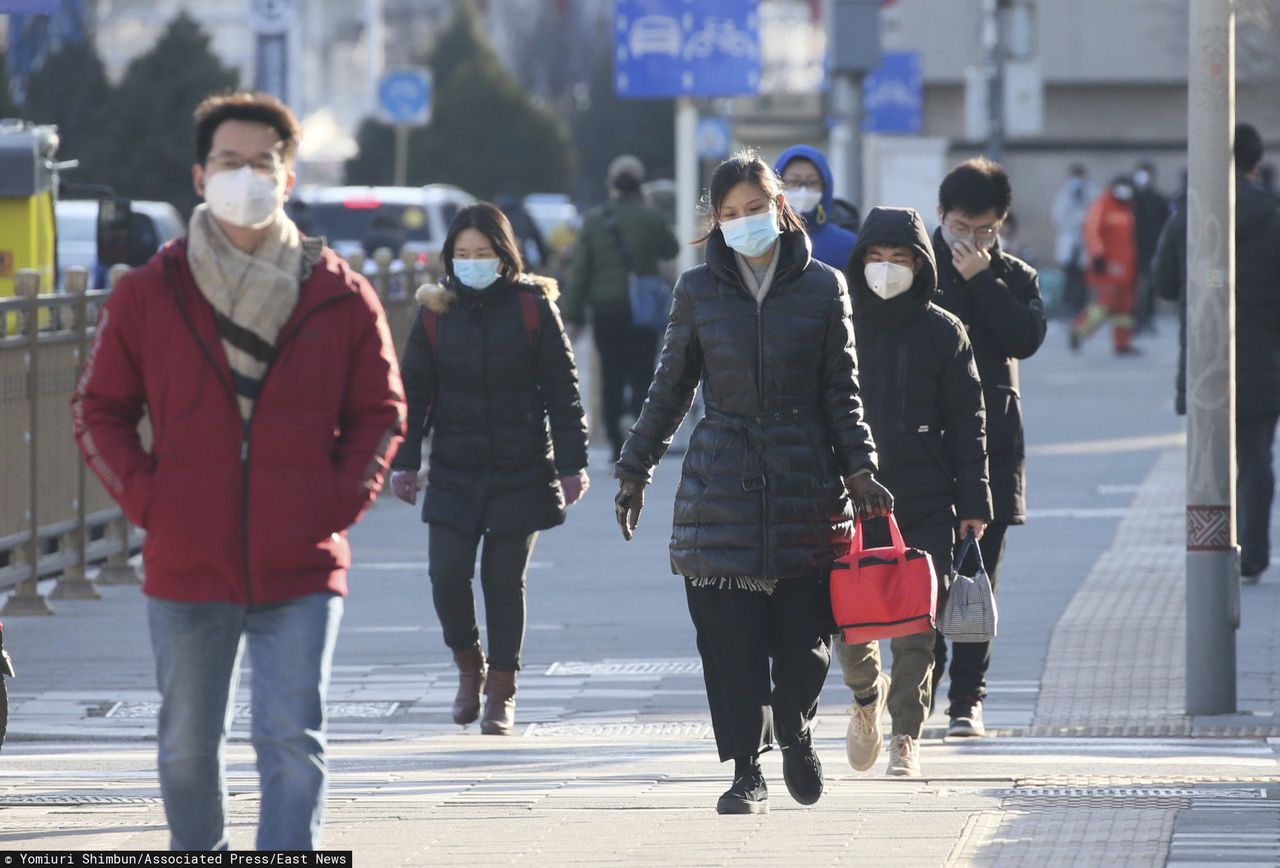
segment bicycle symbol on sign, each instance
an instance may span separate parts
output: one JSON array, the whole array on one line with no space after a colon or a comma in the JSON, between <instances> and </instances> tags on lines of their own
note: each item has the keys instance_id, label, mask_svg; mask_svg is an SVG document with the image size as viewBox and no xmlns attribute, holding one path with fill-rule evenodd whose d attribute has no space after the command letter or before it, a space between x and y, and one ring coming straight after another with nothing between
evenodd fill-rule
<instances>
[{"instance_id":1,"label":"bicycle symbol on sign","mask_svg":"<svg viewBox=\"0 0 1280 868\"><path fill-rule=\"evenodd\" d=\"M685 60L706 58L718 51L728 56L744 58L756 56L757 51L756 42L745 30L739 30L733 19L721 19L714 17L706 17L703 29L692 33L685 45L683 55Z\"/></svg>"}]
</instances>

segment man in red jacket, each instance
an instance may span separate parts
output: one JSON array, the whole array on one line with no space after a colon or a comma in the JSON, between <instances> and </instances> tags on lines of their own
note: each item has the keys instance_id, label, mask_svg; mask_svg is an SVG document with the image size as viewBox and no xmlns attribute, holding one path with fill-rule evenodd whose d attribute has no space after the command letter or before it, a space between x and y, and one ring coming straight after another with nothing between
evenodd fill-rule
<instances>
[{"instance_id":1,"label":"man in red jacket","mask_svg":"<svg viewBox=\"0 0 1280 868\"><path fill-rule=\"evenodd\" d=\"M73 402L74 433L85 459L133 523L147 530L143 551L149 623L162 703L159 723L158 770L174 850L228 849L224 754L242 649L247 647L252 673L252 733L262 789L258 849L313 850L319 843L325 788L324 702L350 562L346 532L376 495L403 431L404 401L398 366L382 308L370 285L317 239L303 237L281 208L293 185L299 125L287 107L269 95L240 93L207 98L196 110L194 185L206 202L194 211L187 236L171 243L120 281L106 303ZM137 429L145 411L153 440L144 448Z\"/></svg>"}]
</instances>

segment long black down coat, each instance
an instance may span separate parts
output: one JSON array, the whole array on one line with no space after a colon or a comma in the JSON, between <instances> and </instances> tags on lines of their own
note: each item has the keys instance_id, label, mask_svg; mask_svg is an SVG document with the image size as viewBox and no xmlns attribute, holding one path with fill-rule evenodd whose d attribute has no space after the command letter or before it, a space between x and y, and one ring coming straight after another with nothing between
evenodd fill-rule
<instances>
[{"instance_id":1,"label":"long black down coat","mask_svg":"<svg viewBox=\"0 0 1280 868\"><path fill-rule=\"evenodd\" d=\"M966 282L955 268L950 249L937 230L932 240L939 273L939 292L934 302L960 319L967 328L982 383L985 407L988 460L995 521L1010 524L1026 523L1026 451L1020 391L1019 360L1028 358L1040 348L1046 333L1046 320L1035 268L994 246L991 265Z\"/></svg>"},{"instance_id":2,"label":"long black down coat","mask_svg":"<svg viewBox=\"0 0 1280 868\"><path fill-rule=\"evenodd\" d=\"M1280 200L1246 176L1236 176L1236 268L1235 307L1236 415L1239 420L1260 420L1280 416ZM1186 264L1187 212L1185 199L1163 230L1152 267L1153 288L1161 297L1179 302L1181 311L1180 354L1176 377L1176 412L1186 413Z\"/></svg>"},{"instance_id":3,"label":"long black down coat","mask_svg":"<svg viewBox=\"0 0 1280 868\"><path fill-rule=\"evenodd\" d=\"M707 240L705 263L684 273L675 287L672 315L650 392L615 467L618 478L647 482L690 405L695 389L701 381L706 411L692 435L676 497L671 553L672 572L686 576L706 578L822 579L828 564L849 549L853 514L842 479L860 469L875 469L874 445L862 414L848 294L840 274L811 258L809 242L802 230L783 233L774 283L761 305L742 282L734 256L717 228Z\"/></svg>"},{"instance_id":4,"label":"long black down coat","mask_svg":"<svg viewBox=\"0 0 1280 868\"><path fill-rule=\"evenodd\" d=\"M587 434L574 357L552 297L555 291L554 280L523 278L517 283L504 278L481 292L460 285L426 286L418 291L418 301L438 313L437 348L433 354L421 317L416 317L400 362L408 406L407 438L392 464L395 470L418 470L423 438L433 429L422 519L471 532L528 534L563 523L565 502L558 477L576 474L587 466ZM536 347L532 347L516 292L534 293L540 320Z\"/></svg>"},{"instance_id":5,"label":"long black down coat","mask_svg":"<svg viewBox=\"0 0 1280 868\"><path fill-rule=\"evenodd\" d=\"M982 387L970 342L962 322L932 303L936 288L935 260L926 229L918 214L911 209L873 208L864 221L846 270L852 299L866 416L879 449L880 480L895 497L895 513L901 527L953 523L958 519L992 519L992 509L988 481ZM909 291L885 302L867 286L863 265L865 252L874 244L906 245L925 259Z\"/></svg>"}]
</instances>

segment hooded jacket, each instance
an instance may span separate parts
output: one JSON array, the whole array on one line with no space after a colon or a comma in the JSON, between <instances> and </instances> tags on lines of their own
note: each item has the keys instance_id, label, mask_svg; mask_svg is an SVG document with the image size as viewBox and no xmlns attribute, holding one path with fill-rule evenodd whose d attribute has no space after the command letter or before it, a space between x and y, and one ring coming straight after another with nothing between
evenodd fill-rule
<instances>
[{"instance_id":1,"label":"hooded jacket","mask_svg":"<svg viewBox=\"0 0 1280 868\"><path fill-rule=\"evenodd\" d=\"M1043 342L1047 326L1035 269L996 246L991 249L991 265L967 281L957 272L950 249L937 229L932 239L939 272L939 290L934 302L957 317L966 327L981 378L985 405L988 458L995 521L1020 525L1026 521L1026 451L1021 406L1019 360L1032 356Z\"/></svg>"},{"instance_id":2,"label":"hooded jacket","mask_svg":"<svg viewBox=\"0 0 1280 868\"><path fill-rule=\"evenodd\" d=\"M780 177L788 164L797 158L811 161L817 168L823 180L822 200L814 209L801 215L805 220L812 247L812 257L838 270L844 267L857 240L857 235L827 220L832 208L833 194L833 176L827 159L821 151L807 145L797 145L783 151L775 163L774 170Z\"/></svg>"},{"instance_id":3,"label":"hooded jacket","mask_svg":"<svg viewBox=\"0 0 1280 868\"><path fill-rule=\"evenodd\" d=\"M1236 416L1244 421L1280 416L1280 200L1245 176L1236 177L1236 284L1235 291L1236 351ZM1152 267L1153 286L1160 296L1181 304L1180 354L1176 378L1176 410L1183 415L1186 411L1186 204L1184 200L1162 232Z\"/></svg>"},{"instance_id":4,"label":"hooded jacket","mask_svg":"<svg viewBox=\"0 0 1280 868\"><path fill-rule=\"evenodd\" d=\"M689 577L820 581L828 564L849 550L854 515L842 479L861 469L875 470L874 444L863 418L848 295L840 274L811 258L808 237L800 230L782 233L776 274L769 292L760 303L744 284L733 254L716 228L706 242L706 263L683 273L675 289L672 317L646 403L622 450L614 475L646 484L688 409L700 382L707 413L692 433L676 497L671 549L672 572Z\"/></svg>"},{"instance_id":5,"label":"hooded jacket","mask_svg":"<svg viewBox=\"0 0 1280 868\"><path fill-rule=\"evenodd\" d=\"M923 222L915 210L876 207L867 215L846 271L852 300L866 416L879 450L880 480L893 494L899 523L905 529L928 524L953 524L957 518L991 520L993 513L988 483L984 402L976 361L964 327L958 319L932 303L937 286L936 260ZM862 261L871 246L878 244L906 245L924 260L909 291L886 301L869 289Z\"/></svg>"},{"instance_id":6,"label":"hooded jacket","mask_svg":"<svg viewBox=\"0 0 1280 868\"><path fill-rule=\"evenodd\" d=\"M514 282L504 277L483 291L449 283L420 287L416 299L438 316L434 351L420 315L415 318L401 361L408 406L407 440L393 464L394 470L419 470L423 438L433 432L422 516L425 522L445 524L466 532L526 534L563 524L565 503L559 477L577 474L587 466L587 431L574 358L554 301L558 291L554 280L525 276ZM534 293L540 324L535 336L526 326L516 292Z\"/></svg>"},{"instance_id":7,"label":"hooded jacket","mask_svg":"<svg viewBox=\"0 0 1280 868\"><path fill-rule=\"evenodd\" d=\"M188 265L185 238L166 245L146 265L128 272L108 297L72 403L75 436L86 461L133 524L146 529L144 593L168 600L264 605L323 591L345 594L351 555L345 532L378 493L386 465L402 436L404 405L394 350L380 301L368 283L327 247L300 286L298 301L276 340L250 420L243 421L214 310L196 284ZM137 428L145 411L153 435L145 448Z\"/></svg>"}]
</instances>

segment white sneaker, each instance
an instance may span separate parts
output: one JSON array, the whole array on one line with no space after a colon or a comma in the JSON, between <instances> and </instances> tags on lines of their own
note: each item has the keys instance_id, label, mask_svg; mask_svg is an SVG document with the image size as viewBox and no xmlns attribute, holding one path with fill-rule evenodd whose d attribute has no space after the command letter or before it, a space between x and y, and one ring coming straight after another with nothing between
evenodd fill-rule
<instances>
[{"instance_id":1,"label":"white sneaker","mask_svg":"<svg viewBox=\"0 0 1280 868\"><path fill-rule=\"evenodd\" d=\"M883 738L881 719L886 704L891 681L888 674L881 672L876 681L877 697L870 705L863 706L855 701L849 710L850 718L846 735L846 751L848 760L853 769L864 772L872 767L880 754Z\"/></svg>"},{"instance_id":2,"label":"white sneaker","mask_svg":"<svg viewBox=\"0 0 1280 868\"><path fill-rule=\"evenodd\" d=\"M987 734L983 718L983 707L981 702L974 704L969 711L950 718L950 723L946 734L948 738L966 738L983 737Z\"/></svg>"},{"instance_id":3,"label":"white sneaker","mask_svg":"<svg viewBox=\"0 0 1280 868\"><path fill-rule=\"evenodd\" d=\"M921 772L918 757L919 744L918 740L908 735L894 735L891 740L889 761L887 772L888 776L921 777Z\"/></svg>"}]
</instances>

